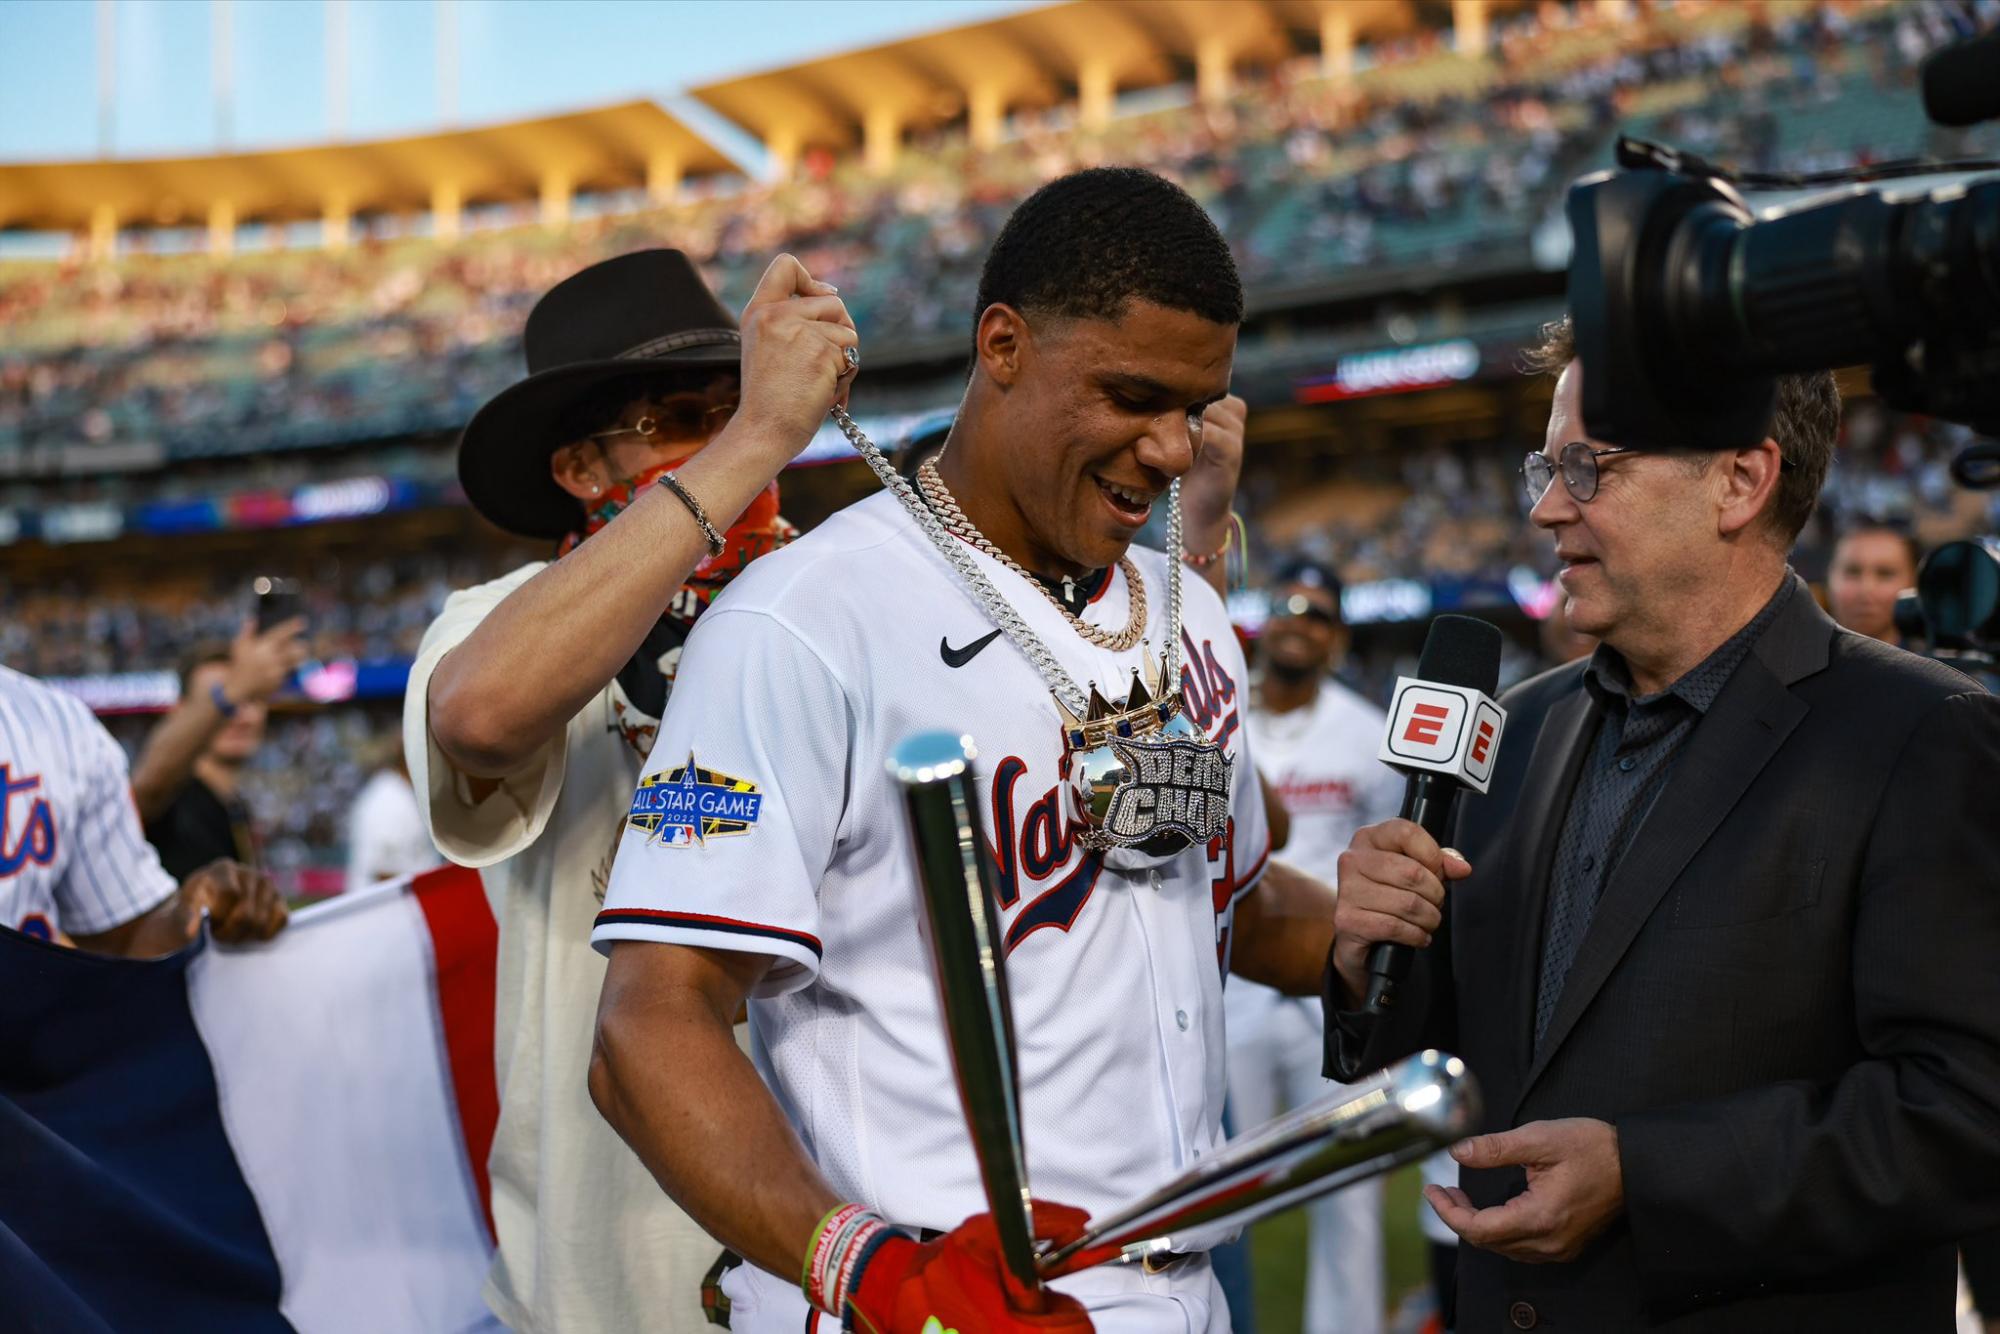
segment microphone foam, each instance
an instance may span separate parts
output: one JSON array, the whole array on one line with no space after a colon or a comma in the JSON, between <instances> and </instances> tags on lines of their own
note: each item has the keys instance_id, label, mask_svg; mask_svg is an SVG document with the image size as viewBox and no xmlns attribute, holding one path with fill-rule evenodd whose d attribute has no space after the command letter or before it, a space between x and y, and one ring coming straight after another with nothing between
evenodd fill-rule
<instances>
[{"instance_id":1,"label":"microphone foam","mask_svg":"<svg viewBox=\"0 0 2000 1334\"><path fill-rule=\"evenodd\" d=\"M1447 614L1436 617L1429 628L1416 673L1418 679L1476 690L1489 697L1496 694L1503 640L1500 630L1490 623L1466 616Z\"/></svg>"}]
</instances>

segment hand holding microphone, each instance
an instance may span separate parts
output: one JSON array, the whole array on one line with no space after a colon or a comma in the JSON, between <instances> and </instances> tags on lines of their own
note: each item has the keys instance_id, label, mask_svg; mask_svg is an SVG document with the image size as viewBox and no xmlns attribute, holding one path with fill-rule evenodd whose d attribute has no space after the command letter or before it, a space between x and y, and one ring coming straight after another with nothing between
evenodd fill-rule
<instances>
[{"instance_id":1,"label":"hand holding microphone","mask_svg":"<svg viewBox=\"0 0 2000 1334\"><path fill-rule=\"evenodd\" d=\"M1506 715L1490 698L1497 686L1501 641L1497 628L1472 618L1447 615L1432 622L1415 677L1399 680L1379 758L1409 776L1400 819L1361 829L1339 861L1334 960L1350 1002L1376 1015L1392 1010L1415 948L1428 947L1443 918L1446 881L1470 875L1470 865L1440 846L1450 830L1458 796L1465 788L1484 793L1494 770Z\"/></svg>"}]
</instances>

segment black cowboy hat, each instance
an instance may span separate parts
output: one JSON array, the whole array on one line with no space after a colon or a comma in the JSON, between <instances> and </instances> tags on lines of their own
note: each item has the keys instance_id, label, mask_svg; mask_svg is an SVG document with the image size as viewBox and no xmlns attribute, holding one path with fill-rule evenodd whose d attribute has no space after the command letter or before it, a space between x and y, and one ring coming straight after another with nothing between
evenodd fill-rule
<instances>
[{"instance_id":1,"label":"black cowboy hat","mask_svg":"<svg viewBox=\"0 0 2000 1334\"><path fill-rule=\"evenodd\" d=\"M705 367L738 367L741 361L737 319L717 301L685 254L673 249L650 249L609 259L581 270L547 292L530 311L522 338L529 377L501 392L478 410L459 437L458 476L472 506L500 528L529 537L559 538L581 526L582 514L577 500L555 484L548 459L564 441L555 438L564 414L592 392L620 380L632 380L634 389L667 373Z\"/></svg>"}]
</instances>

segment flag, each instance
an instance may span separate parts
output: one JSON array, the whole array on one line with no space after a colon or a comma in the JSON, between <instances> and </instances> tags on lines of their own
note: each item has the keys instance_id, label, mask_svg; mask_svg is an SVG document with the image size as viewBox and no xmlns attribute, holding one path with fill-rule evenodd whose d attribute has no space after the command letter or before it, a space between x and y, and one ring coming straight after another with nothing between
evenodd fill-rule
<instances>
[{"instance_id":1,"label":"flag","mask_svg":"<svg viewBox=\"0 0 2000 1334\"><path fill-rule=\"evenodd\" d=\"M203 935L178 954L150 962L89 955L0 928L0 1329L59 1332L160 1331L421 1334L496 1328L479 1295L493 1247L486 1162L497 1114L493 1051L496 928L476 871L450 866L303 910L270 944L222 948Z\"/></svg>"}]
</instances>

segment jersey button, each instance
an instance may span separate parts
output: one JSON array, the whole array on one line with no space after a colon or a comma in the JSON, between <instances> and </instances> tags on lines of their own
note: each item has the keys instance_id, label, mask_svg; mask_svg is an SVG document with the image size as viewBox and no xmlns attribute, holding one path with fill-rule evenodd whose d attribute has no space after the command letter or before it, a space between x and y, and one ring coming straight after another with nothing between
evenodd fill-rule
<instances>
[{"instance_id":1,"label":"jersey button","mask_svg":"<svg viewBox=\"0 0 2000 1334\"><path fill-rule=\"evenodd\" d=\"M1161 874L1158 870L1149 871L1149 883L1151 888L1156 892L1162 890L1163 878Z\"/></svg>"},{"instance_id":2,"label":"jersey button","mask_svg":"<svg viewBox=\"0 0 2000 1334\"><path fill-rule=\"evenodd\" d=\"M1186 1011L1184 1009L1176 1011L1175 1017L1178 1028L1182 1031L1188 1030L1190 1022L1189 1017Z\"/></svg>"}]
</instances>

